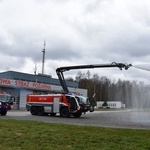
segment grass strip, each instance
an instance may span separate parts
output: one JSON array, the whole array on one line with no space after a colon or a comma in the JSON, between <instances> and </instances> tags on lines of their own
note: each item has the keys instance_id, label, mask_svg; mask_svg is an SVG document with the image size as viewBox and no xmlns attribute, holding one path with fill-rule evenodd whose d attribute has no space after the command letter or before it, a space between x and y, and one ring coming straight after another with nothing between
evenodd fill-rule
<instances>
[{"instance_id":1,"label":"grass strip","mask_svg":"<svg viewBox=\"0 0 150 150\"><path fill-rule=\"evenodd\" d=\"M0 119L0 139L1 143L0 145L1 149L10 150L27 150L25 149L32 150L84 150L82 149L91 150L122 150L120 149L127 150L150 150L150 130L128 129L120 129L108 128L88 126L69 125L63 124L49 123L33 121L24 121L14 120Z\"/></svg>"}]
</instances>

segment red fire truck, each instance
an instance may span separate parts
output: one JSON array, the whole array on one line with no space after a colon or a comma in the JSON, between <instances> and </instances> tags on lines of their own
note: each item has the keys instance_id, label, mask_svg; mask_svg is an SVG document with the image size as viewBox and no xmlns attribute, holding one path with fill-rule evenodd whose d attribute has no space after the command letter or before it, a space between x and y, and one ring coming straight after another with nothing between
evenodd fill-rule
<instances>
[{"instance_id":1,"label":"red fire truck","mask_svg":"<svg viewBox=\"0 0 150 150\"><path fill-rule=\"evenodd\" d=\"M49 115L54 116L58 113L60 113L60 116L63 117L70 117L70 115L73 115L75 117L80 117L82 115L82 111L81 110L78 102L74 96L73 95L65 94L49 94L39 95L31 94L27 96L27 102L26 107L29 112L33 115L38 115L43 116L41 115L51 114Z\"/></svg>"},{"instance_id":2,"label":"red fire truck","mask_svg":"<svg viewBox=\"0 0 150 150\"><path fill-rule=\"evenodd\" d=\"M83 69L94 68L113 67L118 67L121 71L123 67L126 71L131 65L130 63L129 65L120 63L112 62L114 63L108 64L89 65L75 66L70 66L57 68L56 71L57 74L61 85L63 89L63 93L66 93L64 94L53 94L37 95L31 94L27 96L27 100L26 109L31 112L32 115L40 115L51 114L49 115L54 116L58 113L60 113L60 116L63 117L68 117L71 115L73 115L75 117L79 117L83 114L81 113L85 113L88 111L94 111L94 109L91 109L90 105L88 104L87 99L83 101L81 97L75 97L75 95L73 94L69 95L69 90L67 86L66 82L64 78L63 72L68 71L72 69Z\"/></svg>"}]
</instances>

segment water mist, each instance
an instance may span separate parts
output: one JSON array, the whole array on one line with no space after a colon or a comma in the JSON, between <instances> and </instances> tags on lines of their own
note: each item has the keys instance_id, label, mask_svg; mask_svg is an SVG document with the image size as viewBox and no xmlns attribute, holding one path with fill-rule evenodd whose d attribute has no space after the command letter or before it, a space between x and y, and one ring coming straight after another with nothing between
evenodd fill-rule
<instances>
[{"instance_id":1,"label":"water mist","mask_svg":"<svg viewBox=\"0 0 150 150\"><path fill-rule=\"evenodd\" d=\"M147 123L149 122L150 124L150 85L145 85L144 82L138 82L134 81L132 82L132 86L130 93L130 106L133 110L134 115L132 114L134 117L132 119L137 122L139 122L142 126L142 124ZM140 64L138 65L133 65L131 66L137 69L140 69L144 71L150 71L150 64Z\"/></svg>"}]
</instances>

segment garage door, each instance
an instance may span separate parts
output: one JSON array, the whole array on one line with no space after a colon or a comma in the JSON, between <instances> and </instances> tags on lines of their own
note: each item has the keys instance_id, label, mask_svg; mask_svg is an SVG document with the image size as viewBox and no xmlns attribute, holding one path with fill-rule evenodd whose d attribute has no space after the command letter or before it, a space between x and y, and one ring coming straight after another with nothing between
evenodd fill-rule
<instances>
[{"instance_id":1,"label":"garage door","mask_svg":"<svg viewBox=\"0 0 150 150\"><path fill-rule=\"evenodd\" d=\"M26 107L26 99L27 95L33 93L33 91L25 90L27 89L24 89L20 90L20 105L19 109L25 109Z\"/></svg>"}]
</instances>

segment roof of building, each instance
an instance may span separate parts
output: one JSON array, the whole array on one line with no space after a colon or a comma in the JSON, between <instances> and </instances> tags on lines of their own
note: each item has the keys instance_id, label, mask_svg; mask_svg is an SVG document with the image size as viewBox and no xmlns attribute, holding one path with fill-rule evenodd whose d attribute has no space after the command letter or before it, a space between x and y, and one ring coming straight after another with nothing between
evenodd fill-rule
<instances>
[{"instance_id":1,"label":"roof of building","mask_svg":"<svg viewBox=\"0 0 150 150\"><path fill-rule=\"evenodd\" d=\"M1 72L0 74L0 78L3 78L16 80L20 80L32 82L44 83L46 84L59 85L60 87L60 83L58 79L53 78L49 75L43 74L37 74L37 75L25 73L13 71L7 71L5 72ZM78 88L78 83L76 82L70 81L66 81L66 82L69 87L73 87Z\"/></svg>"}]
</instances>

